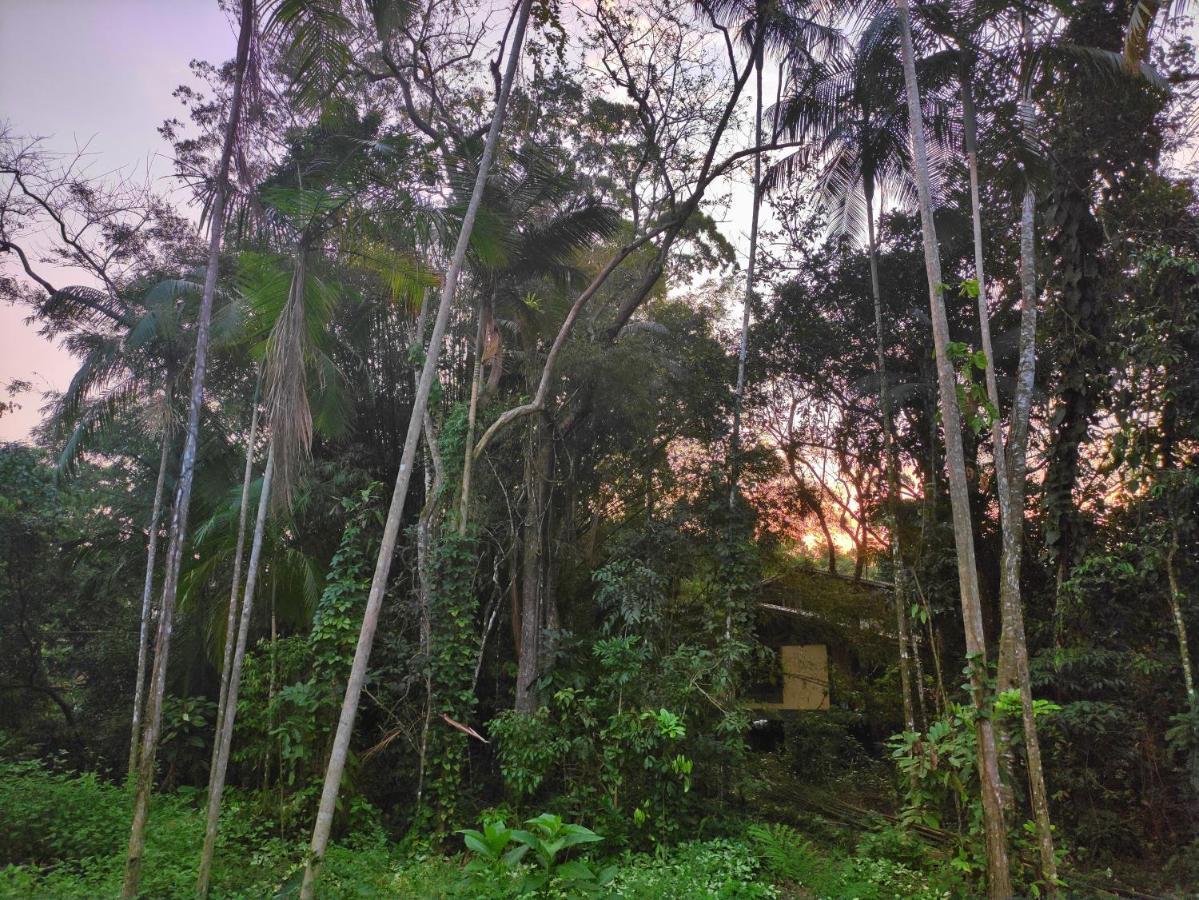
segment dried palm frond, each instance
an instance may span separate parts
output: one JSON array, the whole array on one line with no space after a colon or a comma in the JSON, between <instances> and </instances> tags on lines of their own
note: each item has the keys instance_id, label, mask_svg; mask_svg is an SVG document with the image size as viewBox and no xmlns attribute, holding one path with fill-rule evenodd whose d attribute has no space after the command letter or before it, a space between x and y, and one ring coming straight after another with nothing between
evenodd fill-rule
<instances>
[{"instance_id":1,"label":"dried palm frond","mask_svg":"<svg viewBox=\"0 0 1199 900\"><path fill-rule=\"evenodd\" d=\"M313 419L306 387L306 363L310 350L304 302L305 278L305 255L302 251L297 254L288 299L267 340L265 364L267 420L270 424L276 466L274 495L273 500L289 507L294 487L310 459L313 433Z\"/></svg>"}]
</instances>

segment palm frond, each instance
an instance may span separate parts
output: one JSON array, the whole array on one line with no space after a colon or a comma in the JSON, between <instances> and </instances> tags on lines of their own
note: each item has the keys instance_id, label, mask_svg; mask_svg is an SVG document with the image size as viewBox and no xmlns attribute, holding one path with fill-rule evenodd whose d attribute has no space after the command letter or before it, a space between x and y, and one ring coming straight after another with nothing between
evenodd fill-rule
<instances>
[{"instance_id":1,"label":"palm frond","mask_svg":"<svg viewBox=\"0 0 1199 900\"><path fill-rule=\"evenodd\" d=\"M266 24L266 32L278 35L291 69L291 91L297 102L305 109L318 108L337 96L349 72L352 55L348 42L351 25L350 19L342 12L340 0L277 0Z\"/></svg>"},{"instance_id":2,"label":"palm frond","mask_svg":"<svg viewBox=\"0 0 1199 900\"><path fill-rule=\"evenodd\" d=\"M73 285L60 289L46 298L38 307L38 316L61 325L69 323L94 327L128 326L130 320L129 313L118 299L101 290L83 285Z\"/></svg>"}]
</instances>

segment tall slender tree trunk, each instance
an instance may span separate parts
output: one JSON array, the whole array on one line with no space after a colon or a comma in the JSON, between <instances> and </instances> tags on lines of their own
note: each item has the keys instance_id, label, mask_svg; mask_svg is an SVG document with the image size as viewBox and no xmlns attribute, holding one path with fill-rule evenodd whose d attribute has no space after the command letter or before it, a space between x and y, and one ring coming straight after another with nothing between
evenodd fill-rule
<instances>
[{"instance_id":1,"label":"tall slender tree trunk","mask_svg":"<svg viewBox=\"0 0 1199 900\"><path fill-rule=\"evenodd\" d=\"M956 375L947 354L949 339L947 318L942 293L941 265L934 221L930 174L916 71L908 0L896 0L901 29L901 44L913 150L913 166L917 185L935 350L957 558L966 647L969 658L972 695L976 713L978 760L986 845L988 890L991 898L1007 898L1012 895L994 730L986 709L986 651L982 607L974 554L973 532L959 408L956 395Z\"/></svg>"},{"instance_id":2,"label":"tall slender tree trunk","mask_svg":"<svg viewBox=\"0 0 1199 900\"><path fill-rule=\"evenodd\" d=\"M413 404L395 487L386 520L380 549L323 786L301 890L301 900L314 900L317 877L326 852L358 704L365 682L370 655L399 530L428 399L437 368L443 338L469 242L497 146L530 12L531 0L521 0L508 58L475 183L442 290L438 310Z\"/></svg>"},{"instance_id":3,"label":"tall slender tree trunk","mask_svg":"<svg viewBox=\"0 0 1199 900\"><path fill-rule=\"evenodd\" d=\"M216 176L216 188L212 210L206 273L197 325L196 349L187 429L173 511L155 651L143 732L130 836L122 892L123 898L134 898L138 892L145 842L145 830L154 778L176 597L198 447L200 413L203 405L211 316L217 280L228 189L228 172L241 114L243 87L255 14L254 0L242 0L240 29L229 115Z\"/></svg>"},{"instance_id":4,"label":"tall slender tree trunk","mask_svg":"<svg viewBox=\"0 0 1199 900\"><path fill-rule=\"evenodd\" d=\"M977 128L970 66L965 66L961 75L965 144L970 180L978 315L982 348L986 359L985 379L988 397L995 410L992 426L992 451L996 474L996 490L1001 522L1000 601L1001 623L997 686L1000 692L1016 686L1020 693L1031 805L1037 829L1041 871L1048 893L1057 894L1057 872L1051 821L1034 710L1020 579L1027 486L1027 449L1032 393L1034 385L1037 302L1035 244L1035 191L1028 181L1022 203L1020 238L1021 323L1016 383L1009 438L1005 444L1001 417L987 304L978 167ZM1020 119L1027 127L1036 114L1026 88L1020 102ZM998 746L1002 756L1010 757L1011 738L1008 728L1001 722L998 731Z\"/></svg>"},{"instance_id":5,"label":"tall slender tree trunk","mask_svg":"<svg viewBox=\"0 0 1199 900\"><path fill-rule=\"evenodd\" d=\"M168 423L164 426L161 444L160 461L148 533L146 566L142 599L137 666L128 768L128 776L133 777L137 770L139 741L140 737L149 646L149 631L152 612L153 584L166 473L168 467L170 446L170 428Z\"/></svg>"},{"instance_id":6,"label":"tall slender tree trunk","mask_svg":"<svg viewBox=\"0 0 1199 900\"><path fill-rule=\"evenodd\" d=\"M256 378L250 427L247 441L242 490L240 501L237 536L227 618L215 733L220 734L225 713L229 681L229 673L236 640L237 615L238 611L250 490L252 485L256 435L259 417L259 400L263 369L259 366ZM210 774L216 770L219 741L214 739L212 759L210 765Z\"/></svg>"},{"instance_id":7,"label":"tall slender tree trunk","mask_svg":"<svg viewBox=\"0 0 1199 900\"><path fill-rule=\"evenodd\" d=\"M740 468L739 459L749 334L755 285L757 245L761 199L761 152L754 153L753 191L749 251L746 274L746 284L738 356L737 379L734 398L733 423L730 450L731 475L728 502L731 510L737 497ZM754 147L762 146L763 80L763 51L759 48L755 66L756 90Z\"/></svg>"},{"instance_id":8,"label":"tall slender tree trunk","mask_svg":"<svg viewBox=\"0 0 1199 900\"><path fill-rule=\"evenodd\" d=\"M879 380L880 411L882 422L886 476L888 492L886 512L893 571L893 598L896 608L899 666L905 727L908 732L914 732L916 728L912 692L909 625L907 605L906 575L898 526L898 509L900 490L899 465L885 358L886 336L884 328L873 205L873 184L864 184L869 250L869 257L876 337L876 367Z\"/></svg>"},{"instance_id":9,"label":"tall slender tree trunk","mask_svg":"<svg viewBox=\"0 0 1199 900\"><path fill-rule=\"evenodd\" d=\"M226 707L215 742L214 755L215 763L210 773L205 836L199 868L196 890L198 896L206 897L208 893L220 813L220 809L237 710L237 701L248 636L253 610L254 596L259 572L275 462L275 454L273 444L268 455L263 477L236 637L236 646L233 654L227 681Z\"/></svg>"}]
</instances>

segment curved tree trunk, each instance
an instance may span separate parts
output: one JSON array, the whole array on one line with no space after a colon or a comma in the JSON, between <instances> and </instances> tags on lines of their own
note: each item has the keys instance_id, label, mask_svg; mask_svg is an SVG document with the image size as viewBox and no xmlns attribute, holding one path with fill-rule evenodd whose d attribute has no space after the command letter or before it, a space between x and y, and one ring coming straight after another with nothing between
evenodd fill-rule
<instances>
[{"instance_id":1,"label":"curved tree trunk","mask_svg":"<svg viewBox=\"0 0 1199 900\"><path fill-rule=\"evenodd\" d=\"M258 577L275 461L274 447L269 451L263 477L236 638L236 644L227 676L226 706L223 717L219 717L219 724L214 747L214 764L210 774L205 836L200 863L196 889L197 896L207 897L220 813L220 809L237 709L237 700L253 608L254 596Z\"/></svg>"},{"instance_id":2,"label":"curved tree trunk","mask_svg":"<svg viewBox=\"0 0 1199 900\"><path fill-rule=\"evenodd\" d=\"M497 146L530 12L531 0L521 0L510 51L475 183L443 286L438 310L409 420L403 452L352 666L324 781L301 891L301 900L314 900L316 881L327 847L358 704L366 680L367 668L399 530L428 399L440 355L442 342L470 238Z\"/></svg>"},{"instance_id":3,"label":"curved tree trunk","mask_svg":"<svg viewBox=\"0 0 1199 900\"><path fill-rule=\"evenodd\" d=\"M139 741L140 737L149 646L149 631L152 614L153 585L166 472L168 467L170 446L170 429L168 425L163 431L159 466L148 534L147 560L142 599L136 679L134 697L128 770L129 777L133 777L137 770Z\"/></svg>"},{"instance_id":4,"label":"curved tree trunk","mask_svg":"<svg viewBox=\"0 0 1199 900\"><path fill-rule=\"evenodd\" d=\"M949 334L942 289L941 266L934 221L930 174L917 78L908 0L895 0L900 19L902 58L908 103L913 159L921 220L944 435L967 654L970 660L972 698L975 706L979 772L986 843L988 891L992 898L1009 898L1012 894L996 747L991 719L984 715L986 703L986 651L982 608L974 551L973 532L960 415L956 393L956 375L947 353Z\"/></svg>"},{"instance_id":5,"label":"curved tree trunk","mask_svg":"<svg viewBox=\"0 0 1199 900\"><path fill-rule=\"evenodd\" d=\"M198 448L200 414L203 404L211 317L219 266L219 258L225 221L229 166L241 116L243 88L255 11L254 0L242 0L240 28L229 116L225 131L221 157L216 174L216 187L212 210L206 273L197 326L195 358L187 429L173 511L160 613L140 757L131 828L122 891L123 898L134 898L138 892L145 842L145 830L153 784L175 604Z\"/></svg>"}]
</instances>

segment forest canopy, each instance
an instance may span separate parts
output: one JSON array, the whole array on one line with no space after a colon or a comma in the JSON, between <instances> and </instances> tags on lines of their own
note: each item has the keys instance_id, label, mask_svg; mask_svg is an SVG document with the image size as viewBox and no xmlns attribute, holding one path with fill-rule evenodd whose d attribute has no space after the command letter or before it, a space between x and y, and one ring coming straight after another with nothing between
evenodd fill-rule
<instances>
[{"instance_id":1,"label":"forest canopy","mask_svg":"<svg viewBox=\"0 0 1199 900\"><path fill-rule=\"evenodd\" d=\"M226 59L195 62L160 133L172 148L170 185L93 172L84 157L0 119L0 299L27 315L29 330L72 354L74 377L44 401L29 438L0 445L0 896L790 897L1185 896L1199 890L1199 701L1188 638L1199 620L1199 100L1193 3L1149 0L627 0L221 0L232 38ZM22 378L8 385L2 419L32 390Z\"/></svg>"}]
</instances>

